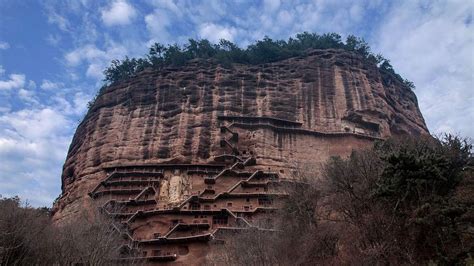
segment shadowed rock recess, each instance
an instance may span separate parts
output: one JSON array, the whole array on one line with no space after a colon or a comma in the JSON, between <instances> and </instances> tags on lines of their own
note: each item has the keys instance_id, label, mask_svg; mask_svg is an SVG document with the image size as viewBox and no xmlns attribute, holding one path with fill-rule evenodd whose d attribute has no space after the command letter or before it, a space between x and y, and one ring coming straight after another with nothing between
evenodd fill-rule
<instances>
[{"instance_id":1,"label":"shadowed rock recess","mask_svg":"<svg viewBox=\"0 0 474 266\"><path fill-rule=\"evenodd\" d=\"M304 56L256 66L235 64L230 68L224 68L209 60L196 59L181 67L173 68L169 67L159 71L145 70L135 77L104 88L77 129L70 147L62 176L62 195L54 205L56 223L61 223L74 218L81 209L100 208L104 214L115 218L114 226L124 236L122 250L123 260L138 259L150 263L170 262L198 264L204 262L208 251L237 231L254 227L260 230L271 230L271 215L285 200L284 183L290 181L295 166L310 164L318 169L331 156L348 156L352 150L369 146L375 140L403 134L417 135L429 133L419 110L415 94L407 87L358 55L345 50L311 50Z\"/></svg>"}]
</instances>

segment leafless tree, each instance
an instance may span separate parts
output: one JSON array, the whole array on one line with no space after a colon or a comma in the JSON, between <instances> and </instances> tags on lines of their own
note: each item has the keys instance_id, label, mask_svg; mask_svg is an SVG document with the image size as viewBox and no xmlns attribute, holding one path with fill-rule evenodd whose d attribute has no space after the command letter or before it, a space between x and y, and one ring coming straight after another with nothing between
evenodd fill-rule
<instances>
[{"instance_id":1,"label":"leafless tree","mask_svg":"<svg viewBox=\"0 0 474 266\"><path fill-rule=\"evenodd\" d=\"M294 168L293 181L286 188L289 196L284 206L276 216L275 232L271 234L264 232L250 232L237 234L211 253L208 260L211 265L225 264L232 265L374 265L425 264L429 262L444 264L462 264L471 262L474 243L472 235L472 199L474 194L472 146L468 140L448 135L439 140L428 137L396 139L378 143L371 149L355 151L349 158L331 158L318 176L306 168Z\"/></svg>"},{"instance_id":2,"label":"leafless tree","mask_svg":"<svg viewBox=\"0 0 474 266\"><path fill-rule=\"evenodd\" d=\"M65 224L57 225L52 223L47 209L37 209L21 203L19 197L13 198L0 198L0 254L0 265L75 265L79 264L88 265L108 265L116 263L119 256L119 247L123 242L120 235L112 225L109 218L99 213L81 213L74 219Z\"/></svg>"}]
</instances>

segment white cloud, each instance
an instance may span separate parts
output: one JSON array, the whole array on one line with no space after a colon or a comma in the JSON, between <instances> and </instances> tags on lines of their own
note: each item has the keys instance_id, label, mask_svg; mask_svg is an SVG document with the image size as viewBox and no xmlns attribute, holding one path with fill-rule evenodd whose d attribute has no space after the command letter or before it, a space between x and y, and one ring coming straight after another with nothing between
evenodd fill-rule
<instances>
[{"instance_id":1,"label":"white cloud","mask_svg":"<svg viewBox=\"0 0 474 266\"><path fill-rule=\"evenodd\" d=\"M0 90L8 90L18 88L22 88L25 84L25 75L21 74L10 74L9 76L9 80L5 80L5 81L0 80Z\"/></svg>"},{"instance_id":2,"label":"white cloud","mask_svg":"<svg viewBox=\"0 0 474 266\"><path fill-rule=\"evenodd\" d=\"M19 98L25 102L26 103L35 104L39 104L39 103L35 96L36 96L34 91L23 89L25 88L22 88L18 90L18 94Z\"/></svg>"},{"instance_id":3,"label":"white cloud","mask_svg":"<svg viewBox=\"0 0 474 266\"><path fill-rule=\"evenodd\" d=\"M102 50L98 48L94 45L87 45L78 48L70 52L65 55L66 62L68 66L73 67L79 66L82 63L86 63L87 67L86 76L94 79L99 80L103 78L103 74L102 71L109 65L112 60L117 59L121 59L128 55L130 55L127 48L121 45L114 43L110 43L106 49Z\"/></svg>"},{"instance_id":4,"label":"white cloud","mask_svg":"<svg viewBox=\"0 0 474 266\"><path fill-rule=\"evenodd\" d=\"M86 72L86 76L99 80L103 77L103 71L104 65L102 64L92 63L94 64L90 64Z\"/></svg>"},{"instance_id":5,"label":"white cloud","mask_svg":"<svg viewBox=\"0 0 474 266\"><path fill-rule=\"evenodd\" d=\"M57 46L61 40L61 35L53 34L49 34L47 38L46 39L46 40L49 44L53 46Z\"/></svg>"},{"instance_id":6,"label":"white cloud","mask_svg":"<svg viewBox=\"0 0 474 266\"><path fill-rule=\"evenodd\" d=\"M69 31L70 25L69 21L63 16L57 13L51 5L46 5L47 16L48 18L48 23L57 25L62 31Z\"/></svg>"},{"instance_id":7,"label":"white cloud","mask_svg":"<svg viewBox=\"0 0 474 266\"><path fill-rule=\"evenodd\" d=\"M288 26L286 25L291 25L294 19L293 14L285 10L283 10L278 13L278 19L279 25Z\"/></svg>"},{"instance_id":8,"label":"white cloud","mask_svg":"<svg viewBox=\"0 0 474 266\"><path fill-rule=\"evenodd\" d=\"M69 113L76 115L81 116L85 114L87 110L89 101L91 100L92 96L92 95L85 94L82 92L77 92L72 100L71 107L71 112Z\"/></svg>"},{"instance_id":9,"label":"white cloud","mask_svg":"<svg viewBox=\"0 0 474 266\"><path fill-rule=\"evenodd\" d=\"M67 100L64 96L58 95L52 97L55 105L56 109L61 110L62 113L69 116L74 115L78 116L82 115L86 112L87 108L87 104L91 98L91 96L83 93L81 92L76 92L71 100Z\"/></svg>"},{"instance_id":10,"label":"white cloud","mask_svg":"<svg viewBox=\"0 0 474 266\"><path fill-rule=\"evenodd\" d=\"M153 13L145 16L145 20L146 26L152 40L152 42L156 42L167 43L171 41L171 38L169 33L167 27L171 25L170 19L169 19L167 14L163 11L158 9Z\"/></svg>"},{"instance_id":11,"label":"white cloud","mask_svg":"<svg viewBox=\"0 0 474 266\"><path fill-rule=\"evenodd\" d=\"M348 0L333 1L329 0L304 1L300 0L290 1L269 0L257 2L239 1L164 1L157 0L151 2L155 9L153 13L147 15L145 20L152 40L167 43L179 42L190 37L207 37L218 40L211 31L215 30L216 34L230 38L241 46L245 46L267 35L272 38L287 38L299 32L306 31L322 33L328 32L339 32L342 36L367 30L368 25L372 27L373 23L361 23L364 19L371 18L376 11L383 10L388 4L384 1L371 1L365 0L356 2ZM188 29L183 31L181 27Z\"/></svg>"},{"instance_id":12,"label":"white cloud","mask_svg":"<svg viewBox=\"0 0 474 266\"><path fill-rule=\"evenodd\" d=\"M280 0L264 0L264 9L268 12L273 12L277 10L280 6Z\"/></svg>"},{"instance_id":13,"label":"white cloud","mask_svg":"<svg viewBox=\"0 0 474 266\"><path fill-rule=\"evenodd\" d=\"M23 89L18 90L19 99L30 102L26 109L14 110L8 106L0 106L0 163L0 194L6 197L18 195L23 199L28 201L34 206L50 206L54 199L60 192L60 179L62 167L72 136L77 119L82 117L87 108L87 103L92 96L79 91L80 88L76 88L76 92L72 94L59 89L50 91L48 105L44 100L40 103L37 99L34 91Z\"/></svg>"},{"instance_id":14,"label":"white cloud","mask_svg":"<svg viewBox=\"0 0 474 266\"><path fill-rule=\"evenodd\" d=\"M59 110L55 110L48 107L0 114L0 158L1 162L0 167L0 181L2 185L0 192L5 197L17 195L24 199L28 199L33 206L50 206L55 197L59 194L60 185L58 181L61 173L61 165L65 157L70 138L70 131L66 129L71 128L72 122L63 115Z\"/></svg>"},{"instance_id":15,"label":"white cloud","mask_svg":"<svg viewBox=\"0 0 474 266\"><path fill-rule=\"evenodd\" d=\"M474 70L474 29L472 24L466 23L467 19L472 16L473 8L472 2L468 3L446 2L429 2L425 3L408 1L395 6L386 17L376 38L379 42L376 48L392 61L395 69L404 77L413 81L417 87L416 92L421 110L432 133L437 134L443 132L457 133L474 138L474 92L473 88L474 80L473 74Z\"/></svg>"},{"instance_id":16,"label":"white cloud","mask_svg":"<svg viewBox=\"0 0 474 266\"><path fill-rule=\"evenodd\" d=\"M27 88L28 86L28 89L35 89L36 88L36 84L33 80L29 80L28 84Z\"/></svg>"},{"instance_id":17,"label":"white cloud","mask_svg":"<svg viewBox=\"0 0 474 266\"><path fill-rule=\"evenodd\" d=\"M64 84L60 82L53 82L49 80L45 79L42 82L42 84L40 86L41 89L50 90L58 89L59 88L63 86Z\"/></svg>"},{"instance_id":18,"label":"white cloud","mask_svg":"<svg viewBox=\"0 0 474 266\"><path fill-rule=\"evenodd\" d=\"M5 106L4 105L0 106L0 113L4 113L12 111L11 110L11 106L7 105L9 106Z\"/></svg>"},{"instance_id":19,"label":"white cloud","mask_svg":"<svg viewBox=\"0 0 474 266\"><path fill-rule=\"evenodd\" d=\"M70 52L66 54L65 58L69 66L76 66L78 65L84 60L88 61L93 60L100 58L106 57L106 53L95 46L93 45L88 45L81 47Z\"/></svg>"},{"instance_id":20,"label":"white cloud","mask_svg":"<svg viewBox=\"0 0 474 266\"><path fill-rule=\"evenodd\" d=\"M102 10L101 15L103 21L106 26L123 25L130 24L132 20L136 17L137 13L133 6L123 0L118 0L113 2L109 8Z\"/></svg>"},{"instance_id":21,"label":"white cloud","mask_svg":"<svg viewBox=\"0 0 474 266\"><path fill-rule=\"evenodd\" d=\"M229 40L230 41L234 41L234 36L237 32L237 30L233 27L227 27L211 23L205 23L199 27L199 37L207 39L212 42L217 43L221 39Z\"/></svg>"},{"instance_id":22,"label":"white cloud","mask_svg":"<svg viewBox=\"0 0 474 266\"><path fill-rule=\"evenodd\" d=\"M166 9L178 15L178 16L182 15L182 12L186 10L183 9L183 6L178 6L179 4L183 4L181 3L176 3L175 1L171 0L153 0L151 2L154 7L161 9Z\"/></svg>"},{"instance_id":23,"label":"white cloud","mask_svg":"<svg viewBox=\"0 0 474 266\"><path fill-rule=\"evenodd\" d=\"M10 48L10 47L9 43L2 41L0 41L0 50L5 50Z\"/></svg>"},{"instance_id":24,"label":"white cloud","mask_svg":"<svg viewBox=\"0 0 474 266\"><path fill-rule=\"evenodd\" d=\"M36 110L30 110L26 109L0 117L0 121L9 125L17 132L21 133L21 135L27 138L32 139L44 138L50 136L52 136L60 132L61 128L68 123L67 118L62 115L58 110L55 110L50 107L45 107L47 108Z\"/></svg>"},{"instance_id":25,"label":"white cloud","mask_svg":"<svg viewBox=\"0 0 474 266\"><path fill-rule=\"evenodd\" d=\"M360 21L363 17L364 11L360 5L356 4L355 4L350 7L349 12L351 19L353 19L356 23L356 21Z\"/></svg>"}]
</instances>

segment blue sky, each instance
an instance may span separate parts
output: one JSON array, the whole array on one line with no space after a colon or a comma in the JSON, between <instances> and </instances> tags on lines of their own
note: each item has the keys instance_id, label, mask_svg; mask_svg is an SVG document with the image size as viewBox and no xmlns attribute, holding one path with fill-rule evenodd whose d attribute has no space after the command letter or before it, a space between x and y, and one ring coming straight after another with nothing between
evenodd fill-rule
<instances>
[{"instance_id":1,"label":"blue sky","mask_svg":"<svg viewBox=\"0 0 474 266\"><path fill-rule=\"evenodd\" d=\"M87 110L87 104L102 83L102 70L114 59L145 54L150 43L183 43L189 38L207 38L213 42L223 38L233 41L243 47L266 35L272 38L286 38L302 31L323 33L335 31L344 37L351 33L365 38L375 52L389 58L397 71L415 83L419 104L431 133L451 132L474 138L474 74L473 17L474 1L348 1L342 0L288 1L270 0L266 1L240 0L235 1L159 0L114 0L110 1L76 0L64 1L0 0L0 194L4 196L18 195L35 206L49 206L60 193L60 177L63 163L74 131Z\"/></svg>"}]
</instances>

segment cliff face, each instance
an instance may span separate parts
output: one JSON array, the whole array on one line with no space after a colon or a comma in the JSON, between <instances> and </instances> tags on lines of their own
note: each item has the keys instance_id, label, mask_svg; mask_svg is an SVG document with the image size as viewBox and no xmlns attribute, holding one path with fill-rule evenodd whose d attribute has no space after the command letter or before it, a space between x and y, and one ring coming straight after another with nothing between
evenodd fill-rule
<instances>
[{"instance_id":1,"label":"cliff face","mask_svg":"<svg viewBox=\"0 0 474 266\"><path fill-rule=\"evenodd\" d=\"M206 256L200 251L207 248L207 238L214 239L231 226L258 226L258 207L278 207L278 199L284 195L276 184L289 178L295 165L310 164L316 168L333 155L347 156L352 150L368 146L375 140L403 134L428 134L414 93L393 79L386 81L375 65L370 65L357 55L340 50L313 50L306 56L258 66L235 65L229 70L208 61L195 60L183 67L141 72L137 77L106 88L102 91L75 133L64 167L62 178L64 194L55 205L55 219L59 222L69 219L81 208L92 208L98 205L111 212L116 211L119 204L124 217L119 221L130 237L146 252L142 257L158 256L160 260L186 261ZM178 228L197 224L195 229L204 239L194 239ZM188 237L186 245L172 244L173 234ZM158 246L168 243L166 248L160 247L160 255L150 255L158 249L144 240L154 240ZM270 194L276 199L269 202L265 194Z\"/></svg>"}]
</instances>

